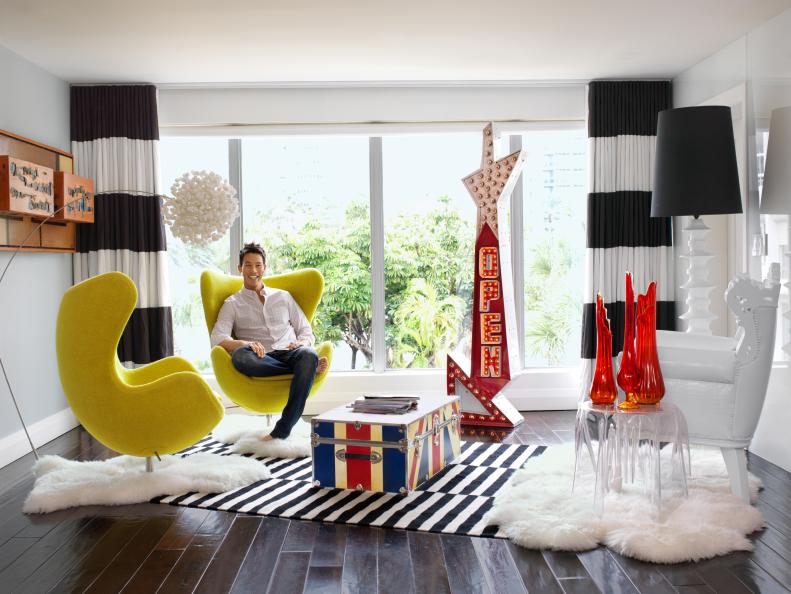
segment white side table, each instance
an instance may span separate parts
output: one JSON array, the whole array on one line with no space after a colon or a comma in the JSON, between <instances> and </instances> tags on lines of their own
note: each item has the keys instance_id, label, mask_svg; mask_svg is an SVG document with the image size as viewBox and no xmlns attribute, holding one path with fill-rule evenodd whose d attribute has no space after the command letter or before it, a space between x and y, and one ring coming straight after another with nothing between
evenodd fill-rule
<instances>
[{"instance_id":1,"label":"white side table","mask_svg":"<svg viewBox=\"0 0 791 594\"><path fill-rule=\"evenodd\" d=\"M587 454L595 472L594 507L601 512L604 498L610 490L619 491L624 483L640 483L653 504L659 509L661 505L662 483L660 452L663 447L671 448L671 470L669 487L676 488L683 496L687 496L686 478L689 474L689 447L686 421L680 409L671 403L660 403L656 405L643 405L638 409L622 410L613 405L608 406L596 405L588 400L579 404L575 427L575 462L573 490L581 460Z\"/></svg>"}]
</instances>

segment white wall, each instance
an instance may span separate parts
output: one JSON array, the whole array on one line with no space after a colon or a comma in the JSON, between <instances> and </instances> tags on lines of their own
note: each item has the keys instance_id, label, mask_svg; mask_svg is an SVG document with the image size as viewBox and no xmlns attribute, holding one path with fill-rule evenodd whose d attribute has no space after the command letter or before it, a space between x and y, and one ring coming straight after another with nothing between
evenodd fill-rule
<instances>
[{"instance_id":1,"label":"white wall","mask_svg":"<svg viewBox=\"0 0 791 594\"><path fill-rule=\"evenodd\" d=\"M729 272L748 271L754 277L760 277L761 259L747 255L751 236L759 229L755 135L757 130L765 129L772 109L791 104L791 10L787 10L681 74L674 81L674 107L703 104L742 85L744 92L744 137L736 148L746 155L746 171L739 172L747 177L743 180L745 216L728 232L727 225L719 224L710 244L717 251L720 258L726 257L733 244L735 233L740 231L745 241L739 254L730 254ZM761 418L750 450L791 472L791 441L787 435L791 424L791 394L789 390L791 370L787 363L775 363L772 373ZM714 290L721 294L725 287L721 286Z\"/></svg>"},{"instance_id":2,"label":"white wall","mask_svg":"<svg viewBox=\"0 0 791 594\"><path fill-rule=\"evenodd\" d=\"M23 253L16 258L0 286L0 354L9 375L23 415L28 425L42 420L36 433L40 440L51 439L59 430L45 420L67 408L58 376L54 345L56 316L61 296L72 283L72 258L71 254ZM69 85L0 45L0 129L19 134L64 150L69 150ZM23 453L21 428L6 387L3 381L0 385L0 457L0 464ZM10 252L0 252L0 272L10 258ZM57 418L72 422L61 413Z\"/></svg>"}]
</instances>

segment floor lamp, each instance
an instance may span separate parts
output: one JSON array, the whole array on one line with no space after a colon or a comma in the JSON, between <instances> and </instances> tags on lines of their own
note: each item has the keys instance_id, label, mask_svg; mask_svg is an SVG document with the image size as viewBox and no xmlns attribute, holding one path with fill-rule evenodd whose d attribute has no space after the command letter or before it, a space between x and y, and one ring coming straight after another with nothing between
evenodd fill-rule
<instances>
[{"instance_id":1,"label":"floor lamp","mask_svg":"<svg viewBox=\"0 0 791 594\"><path fill-rule=\"evenodd\" d=\"M791 216L791 106L775 109L771 113L769 133L760 206L760 213ZM791 220L788 224L787 250L791 243ZM782 347L785 352L791 355L791 343L786 342ZM784 314L785 319L791 319L791 312L787 309ZM785 278L789 279L789 272L786 268L782 273ZM786 282L785 287L791 290L791 282Z\"/></svg>"},{"instance_id":2,"label":"floor lamp","mask_svg":"<svg viewBox=\"0 0 791 594\"><path fill-rule=\"evenodd\" d=\"M714 288L708 279L710 262L716 255L704 249L709 229L701 219L701 215L742 213L742 205L730 107L724 106L702 106L663 110L658 115L656 156L651 211L651 217L691 216L683 230L689 234L688 249L679 256L687 261L687 281L680 287L687 291L686 304L688 309L679 317L688 322L687 333L712 334L710 324L717 317L710 310L710 291Z\"/></svg>"}]
</instances>

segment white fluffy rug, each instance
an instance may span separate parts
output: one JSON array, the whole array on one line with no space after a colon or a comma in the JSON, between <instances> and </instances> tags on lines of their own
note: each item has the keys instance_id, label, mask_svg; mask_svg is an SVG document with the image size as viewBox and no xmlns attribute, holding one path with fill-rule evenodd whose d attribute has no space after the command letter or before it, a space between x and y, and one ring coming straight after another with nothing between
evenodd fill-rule
<instances>
[{"instance_id":1,"label":"white fluffy rug","mask_svg":"<svg viewBox=\"0 0 791 594\"><path fill-rule=\"evenodd\" d=\"M225 443L232 444L231 452L242 454L250 453L257 457L298 458L311 456L311 445L310 441L311 427L309 423L299 420L292 430L288 438L284 439L275 439L265 442L260 439L271 432L278 417L273 415L271 425L267 425L266 417L243 414L227 414L212 432L214 438Z\"/></svg>"},{"instance_id":2,"label":"white fluffy rug","mask_svg":"<svg viewBox=\"0 0 791 594\"><path fill-rule=\"evenodd\" d=\"M512 541L527 548L582 551L604 544L618 553L648 562L669 563L698 560L737 551L752 551L752 544L746 536L764 526L763 517L757 509L744 503L730 492L726 469L718 449L692 449L692 477L688 482L689 498L663 493L662 511L657 519L646 496L635 485L626 485L620 493L611 492L606 496L603 515L599 516L592 510L594 475L586 458L573 495L569 492L572 481L574 455L572 443L558 447L551 447L514 474L507 485L498 494L486 520L501 527ZM754 500L761 485L760 480L750 474L750 489ZM672 465L663 458L663 472Z\"/></svg>"},{"instance_id":3,"label":"white fluffy rug","mask_svg":"<svg viewBox=\"0 0 791 594\"><path fill-rule=\"evenodd\" d=\"M37 478L31 492L24 503L23 511L27 513L42 513L84 505L118 505L145 502L157 496L191 491L220 493L238 488L270 477L270 472L264 464L250 458L222 456L206 453L200 453L184 458L173 456L164 456L161 461L154 460L154 472L145 472L145 458L121 456L102 461L79 462L65 459L58 456L43 456L33 468Z\"/></svg>"}]
</instances>

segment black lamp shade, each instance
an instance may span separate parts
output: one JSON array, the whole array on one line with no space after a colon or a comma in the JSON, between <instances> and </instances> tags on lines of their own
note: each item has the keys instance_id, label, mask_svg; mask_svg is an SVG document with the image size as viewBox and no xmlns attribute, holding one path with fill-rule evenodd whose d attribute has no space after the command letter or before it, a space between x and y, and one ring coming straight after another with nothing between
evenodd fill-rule
<instances>
[{"instance_id":1,"label":"black lamp shade","mask_svg":"<svg viewBox=\"0 0 791 594\"><path fill-rule=\"evenodd\" d=\"M741 197L730 108L726 106L702 106L664 110L658 116L654 187L651 206L651 217L742 213Z\"/></svg>"}]
</instances>

